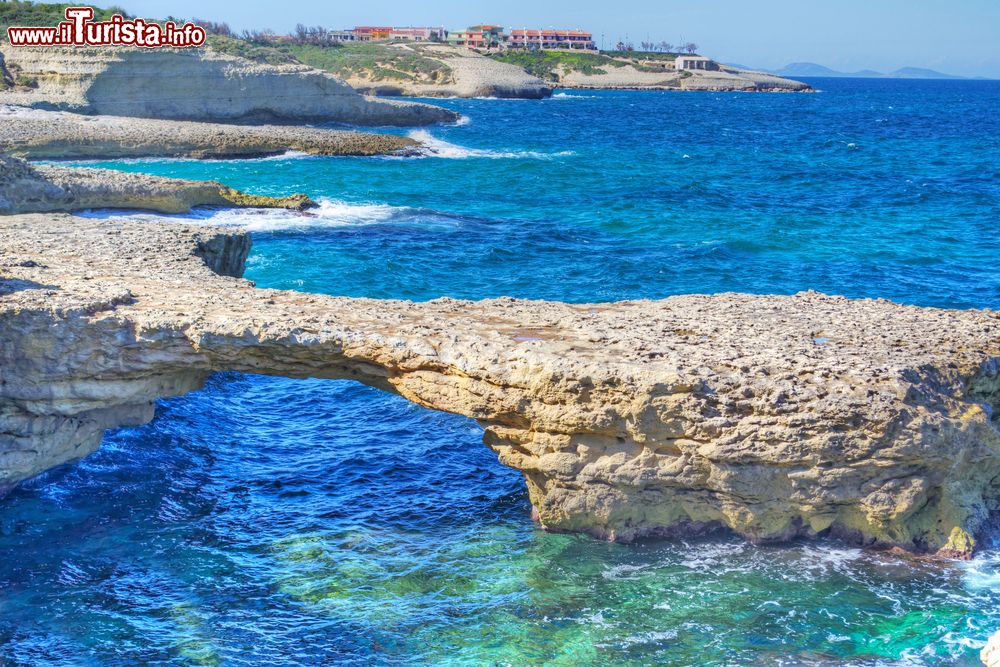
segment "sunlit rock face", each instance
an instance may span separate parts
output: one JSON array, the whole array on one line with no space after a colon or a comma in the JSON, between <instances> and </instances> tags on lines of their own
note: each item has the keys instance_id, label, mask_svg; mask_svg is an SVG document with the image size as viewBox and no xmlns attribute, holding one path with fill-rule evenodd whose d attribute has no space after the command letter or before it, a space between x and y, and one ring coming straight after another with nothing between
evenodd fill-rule
<instances>
[{"instance_id":1,"label":"sunlit rock face","mask_svg":"<svg viewBox=\"0 0 1000 667\"><path fill-rule=\"evenodd\" d=\"M0 103L104 115L221 122L339 122L366 125L423 125L457 120L459 114L431 105L372 99L361 95L343 81L331 75L303 65L265 65L206 49L151 49L116 47L72 47L4 48L6 66L33 82L33 87L13 88L0 94Z\"/></svg>"},{"instance_id":2,"label":"sunlit rock face","mask_svg":"<svg viewBox=\"0 0 1000 667\"><path fill-rule=\"evenodd\" d=\"M981 657L984 663L988 667L1000 667L1000 631L998 631L990 640L981 653Z\"/></svg>"},{"instance_id":3,"label":"sunlit rock face","mask_svg":"<svg viewBox=\"0 0 1000 667\"><path fill-rule=\"evenodd\" d=\"M59 214L0 217L0 485L8 486L96 449L105 428L149 420L154 399L197 389L211 372L225 370L296 377L349 378L399 394L423 406L470 416L485 428L484 439L505 464L523 471L538 520L544 527L621 540L726 528L757 542L832 533L862 544L962 556L970 554L1000 502L1000 441L996 413L1000 398L1000 316L995 312L938 310L807 293L790 296L727 294L586 305L502 299L474 302L445 299L423 303L343 298L257 288L239 277L251 243L242 232L182 225L85 219Z\"/></svg>"}]
</instances>

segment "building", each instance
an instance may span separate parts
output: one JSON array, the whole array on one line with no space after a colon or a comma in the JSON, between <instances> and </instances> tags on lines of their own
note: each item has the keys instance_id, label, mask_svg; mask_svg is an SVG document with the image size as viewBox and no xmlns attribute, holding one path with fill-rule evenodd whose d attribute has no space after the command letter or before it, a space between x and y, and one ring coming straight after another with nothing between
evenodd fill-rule
<instances>
[{"instance_id":1,"label":"building","mask_svg":"<svg viewBox=\"0 0 1000 667\"><path fill-rule=\"evenodd\" d=\"M545 30L515 29L511 31L508 43L509 48L540 49L583 49L592 50L596 49L591 33L579 30L563 30L551 29Z\"/></svg>"},{"instance_id":2,"label":"building","mask_svg":"<svg viewBox=\"0 0 1000 667\"><path fill-rule=\"evenodd\" d=\"M441 27L393 27L391 30L391 39L395 41L444 41L448 35L448 31Z\"/></svg>"},{"instance_id":3,"label":"building","mask_svg":"<svg viewBox=\"0 0 1000 667\"><path fill-rule=\"evenodd\" d=\"M391 26L356 26L353 31L355 37L355 41L381 41L390 39L393 29Z\"/></svg>"},{"instance_id":4,"label":"building","mask_svg":"<svg viewBox=\"0 0 1000 667\"><path fill-rule=\"evenodd\" d=\"M447 36L448 43L469 48L497 48L505 44L506 38L502 26L483 24L469 27L466 31L451 31Z\"/></svg>"},{"instance_id":5,"label":"building","mask_svg":"<svg viewBox=\"0 0 1000 667\"><path fill-rule=\"evenodd\" d=\"M352 42L357 41L357 35L351 30L331 30L326 34L330 42Z\"/></svg>"},{"instance_id":6,"label":"building","mask_svg":"<svg viewBox=\"0 0 1000 667\"><path fill-rule=\"evenodd\" d=\"M702 56L686 55L678 55L675 61L675 69L679 71L684 70L718 70L718 65L710 59Z\"/></svg>"}]
</instances>

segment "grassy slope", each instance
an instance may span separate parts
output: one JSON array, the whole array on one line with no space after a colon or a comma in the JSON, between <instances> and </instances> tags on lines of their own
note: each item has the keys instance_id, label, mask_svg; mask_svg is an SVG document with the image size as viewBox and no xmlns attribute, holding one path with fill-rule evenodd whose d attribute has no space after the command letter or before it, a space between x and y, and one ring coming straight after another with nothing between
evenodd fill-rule
<instances>
[{"instance_id":1,"label":"grassy slope","mask_svg":"<svg viewBox=\"0 0 1000 667\"><path fill-rule=\"evenodd\" d=\"M419 53L376 43L356 43L330 46L310 45L281 45L281 49L307 65L344 77L366 74L373 80L397 80L435 82L447 80L451 73L450 67L438 60L424 56Z\"/></svg>"},{"instance_id":2,"label":"grassy slope","mask_svg":"<svg viewBox=\"0 0 1000 667\"><path fill-rule=\"evenodd\" d=\"M623 67L629 65L640 71L660 72L664 69L659 63L671 62L676 59L676 54L632 52L554 51L508 51L491 56L498 60L522 67L531 74L548 81L558 81L557 69L560 65L566 70L579 72L586 75L602 74L607 67Z\"/></svg>"},{"instance_id":3,"label":"grassy slope","mask_svg":"<svg viewBox=\"0 0 1000 667\"><path fill-rule=\"evenodd\" d=\"M286 64L295 64L299 62L293 55L282 48L270 44L266 45L251 43L239 38L219 35L209 35L206 43L216 51L224 54L241 57L259 63L275 65Z\"/></svg>"}]
</instances>

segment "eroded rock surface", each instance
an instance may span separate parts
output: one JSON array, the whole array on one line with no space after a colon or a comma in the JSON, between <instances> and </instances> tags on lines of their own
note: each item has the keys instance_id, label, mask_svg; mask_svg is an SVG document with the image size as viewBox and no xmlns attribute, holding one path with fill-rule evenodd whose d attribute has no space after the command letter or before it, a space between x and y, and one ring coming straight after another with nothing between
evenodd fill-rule
<instances>
[{"instance_id":1,"label":"eroded rock surface","mask_svg":"<svg viewBox=\"0 0 1000 667\"><path fill-rule=\"evenodd\" d=\"M242 158L272 156L294 151L319 155L362 156L411 154L419 149L419 143L410 138L393 135L282 125L240 125L108 116L92 116L11 106L0 106L0 151L36 159L63 159L169 157L212 158Z\"/></svg>"},{"instance_id":2,"label":"eroded rock surface","mask_svg":"<svg viewBox=\"0 0 1000 667\"><path fill-rule=\"evenodd\" d=\"M2 48L8 68L17 67L20 75L33 81L36 87L11 89L0 93L0 103L92 114L199 121L263 123L339 122L364 125L423 125L457 120L459 114L431 105L380 100L362 96L340 79L304 65L264 65L205 49L158 49L91 47Z\"/></svg>"},{"instance_id":3,"label":"eroded rock surface","mask_svg":"<svg viewBox=\"0 0 1000 667\"><path fill-rule=\"evenodd\" d=\"M50 214L0 218L0 485L8 486L96 449L106 428L150 419L153 400L198 388L210 372L222 370L301 377L350 378L400 394L421 405L475 417L502 462L523 471L538 518L545 527L622 540L726 527L756 542L831 532L862 543L967 556L1000 501L1000 438L995 415L1000 399L1000 316L996 312L939 310L805 293L793 296L726 294L589 305L513 300L409 302L343 298L261 289L238 278L250 241L243 233L178 224L85 219Z\"/></svg>"},{"instance_id":4,"label":"eroded rock surface","mask_svg":"<svg viewBox=\"0 0 1000 667\"><path fill-rule=\"evenodd\" d=\"M247 194L212 181L196 181L101 169L32 165L20 159L0 155L0 214L22 213L41 211L71 211L92 208L146 209L164 213L185 213L198 206L279 208L303 210L316 206L305 194L299 194L281 198Z\"/></svg>"}]
</instances>

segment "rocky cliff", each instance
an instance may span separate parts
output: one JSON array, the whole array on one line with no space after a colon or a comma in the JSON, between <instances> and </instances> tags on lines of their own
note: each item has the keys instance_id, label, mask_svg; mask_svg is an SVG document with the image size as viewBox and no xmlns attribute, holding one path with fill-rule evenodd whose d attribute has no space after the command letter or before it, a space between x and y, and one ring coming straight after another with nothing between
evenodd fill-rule
<instances>
[{"instance_id":1,"label":"rocky cliff","mask_svg":"<svg viewBox=\"0 0 1000 667\"><path fill-rule=\"evenodd\" d=\"M94 114L197 121L264 123L339 122L364 125L420 125L456 120L458 115L448 110L428 105L365 98L338 78L303 65L263 65L208 49L55 48L19 48L3 47L6 64L35 86L0 91L0 103Z\"/></svg>"},{"instance_id":2,"label":"rocky cliff","mask_svg":"<svg viewBox=\"0 0 1000 667\"><path fill-rule=\"evenodd\" d=\"M727 528L756 542L832 533L860 543L967 556L1000 504L1000 314L987 311L949 311L805 293L794 296L727 294L583 305L513 300L408 302L342 298L260 289L238 278L251 243L244 233L176 224L85 219L48 214L0 218L0 485L8 486L96 449L106 428L149 420L155 399L199 388L209 373L221 370L303 377L348 378L400 394L421 405L475 417L501 461L522 471L539 521L548 529L578 531L617 540Z\"/></svg>"},{"instance_id":3,"label":"rocky cliff","mask_svg":"<svg viewBox=\"0 0 1000 667\"><path fill-rule=\"evenodd\" d=\"M198 206L237 207L266 207L302 210L316 205L302 194L279 198L246 194L215 182L195 181L138 174L126 174L110 170L53 166L32 166L22 160L0 155L0 214L46 211L70 211L91 208L112 208L145 209L165 213L185 213Z\"/></svg>"}]
</instances>

